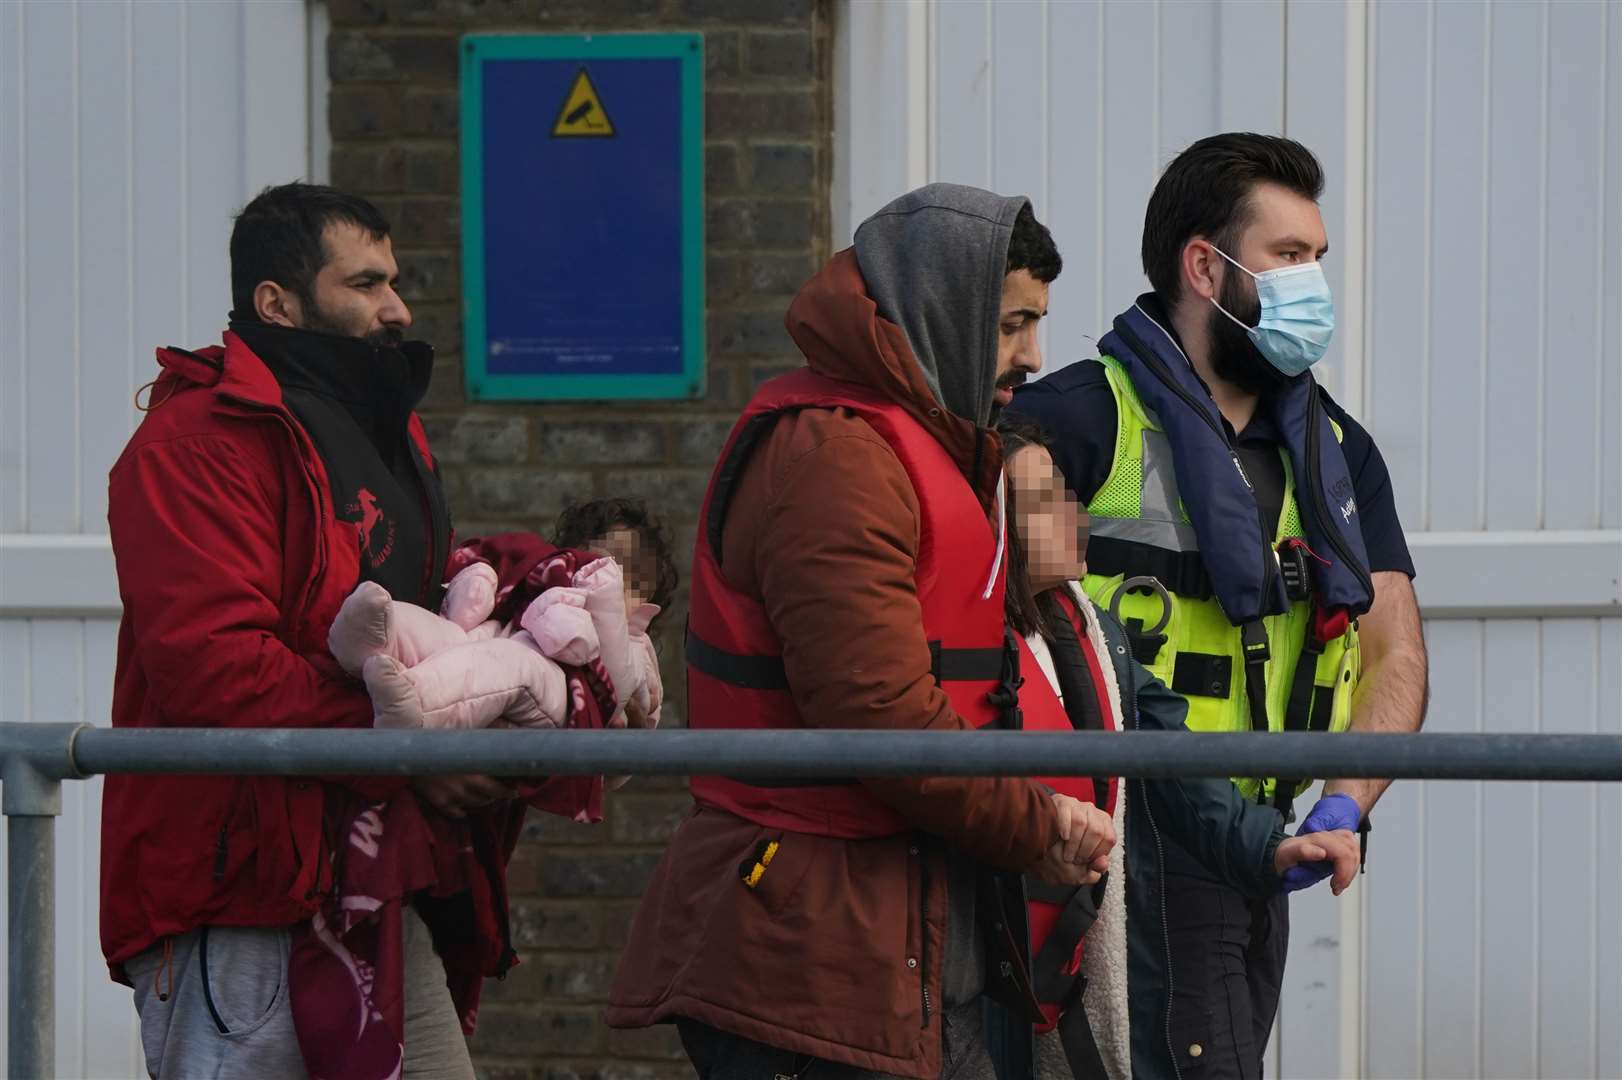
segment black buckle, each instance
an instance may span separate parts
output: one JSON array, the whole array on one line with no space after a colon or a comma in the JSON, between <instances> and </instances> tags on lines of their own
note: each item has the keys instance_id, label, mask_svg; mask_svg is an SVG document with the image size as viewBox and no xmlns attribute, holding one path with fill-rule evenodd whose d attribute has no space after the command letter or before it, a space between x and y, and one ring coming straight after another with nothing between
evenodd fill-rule
<instances>
[{"instance_id":1,"label":"black buckle","mask_svg":"<svg viewBox=\"0 0 1622 1080\"><path fill-rule=\"evenodd\" d=\"M1265 624L1258 618L1241 626L1241 636L1244 660L1247 666L1260 665L1265 664L1270 658L1270 646Z\"/></svg>"},{"instance_id":2,"label":"black buckle","mask_svg":"<svg viewBox=\"0 0 1622 1080\"><path fill-rule=\"evenodd\" d=\"M1312 578L1305 545L1285 543L1278 551L1279 565L1286 593L1291 601L1299 602L1310 600L1312 593Z\"/></svg>"},{"instance_id":3,"label":"black buckle","mask_svg":"<svg viewBox=\"0 0 1622 1080\"><path fill-rule=\"evenodd\" d=\"M999 710L998 728L1018 730L1023 730L1023 714L1019 701L1019 691L1024 682L1020 669L1020 655L1018 649L1018 641L1013 632L1005 629L1004 647L997 652L1000 671L997 686L987 693L985 700ZM988 653L992 650L979 650Z\"/></svg>"}]
</instances>

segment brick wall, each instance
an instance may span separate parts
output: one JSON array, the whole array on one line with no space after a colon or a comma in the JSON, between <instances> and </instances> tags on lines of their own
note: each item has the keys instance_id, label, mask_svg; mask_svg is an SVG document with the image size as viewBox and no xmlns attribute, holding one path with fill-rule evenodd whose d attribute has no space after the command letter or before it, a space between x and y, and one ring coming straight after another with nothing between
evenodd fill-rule
<instances>
[{"instance_id":1,"label":"brick wall","mask_svg":"<svg viewBox=\"0 0 1622 1080\"><path fill-rule=\"evenodd\" d=\"M439 361L424 416L442 464L459 532L546 528L569 500L614 494L641 495L673 528L685 578L698 502L721 440L755 384L799 360L781 327L789 297L828 254L831 0L330 0L331 182L372 198L394 222L394 242L418 335L437 346ZM467 32L603 32L696 30L705 33L705 86L708 393L703 401L624 405L469 404L462 391L458 175L458 40ZM493 1080L659 1080L690 1075L671 1028L613 1033L601 1023L600 1012L636 899L688 800L680 784L638 781L611 798L605 822L591 828L533 816L511 870L515 938L525 962L503 982L489 984L474 1050L483 1076ZM670 723L680 723L683 709L679 632L686 604L679 600L661 632Z\"/></svg>"}]
</instances>

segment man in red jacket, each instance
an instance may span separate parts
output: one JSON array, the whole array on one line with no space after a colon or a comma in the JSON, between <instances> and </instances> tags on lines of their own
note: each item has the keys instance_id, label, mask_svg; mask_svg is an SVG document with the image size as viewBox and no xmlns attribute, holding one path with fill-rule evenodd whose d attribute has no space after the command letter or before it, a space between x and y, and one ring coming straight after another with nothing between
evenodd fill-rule
<instances>
[{"instance_id":1,"label":"man in red jacket","mask_svg":"<svg viewBox=\"0 0 1622 1080\"><path fill-rule=\"evenodd\" d=\"M433 350L403 338L412 318L399 294L387 220L367 201L324 187L294 183L264 190L238 216L231 239L233 314L223 345L194 352L167 347L141 424L110 475L109 522L123 605L112 720L119 727L345 728L369 726L373 711L363 687L341 671L326 649L328 628L343 599L362 581L380 582L394 598L436 608L452 537L445 499L415 408L429 384ZM305 1076L289 1003L289 944L334 888L328 802L359 790L371 800L408 796L405 781L306 781L289 777L112 776L106 782L103 817L102 940L113 978L133 985L149 1071L154 1076ZM407 1074L472 1077L472 1068L447 982L445 924L456 925L456 956L475 955L471 983L512 963L506 935L504 865L525 809L511 787L486 776L416 780L416 794L432 812L463 822L493 881L438 922L422 898L403 916L404 1051Z\"/></svg>"}]
</instances>

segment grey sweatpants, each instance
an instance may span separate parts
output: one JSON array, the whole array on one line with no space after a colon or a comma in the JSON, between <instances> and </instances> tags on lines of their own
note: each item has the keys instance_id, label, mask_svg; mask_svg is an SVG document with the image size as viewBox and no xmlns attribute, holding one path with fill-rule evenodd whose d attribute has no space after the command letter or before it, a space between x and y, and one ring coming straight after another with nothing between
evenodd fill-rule
<instances>
[{"instance_id":1,"label":"grey sweatpants","mask_svg":"<svg viewBox=\"0 0 1622 1080\"><path fill-rule=\"evenodd\" d=\"M292 931L287 929L211 927L174 938L171 962L166 970L162 945L149 950L125 963L133 985L148 1073L156 1080L235 1080L246 1076L271 1080L304 1080L307 1076L298 1045L288 998L287 975ZM411 1080L473 1080L472 1065L428 927L410 908L404 916L405 1077ZM168 1001L159 1001L159 988L169 991Z\"/></svg>"}]
</instances>

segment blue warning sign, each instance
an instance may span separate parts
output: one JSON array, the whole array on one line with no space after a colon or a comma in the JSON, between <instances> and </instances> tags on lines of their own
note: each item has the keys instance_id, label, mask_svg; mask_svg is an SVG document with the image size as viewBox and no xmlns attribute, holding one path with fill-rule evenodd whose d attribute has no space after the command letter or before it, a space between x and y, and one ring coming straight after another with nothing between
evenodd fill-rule
<instances>
[{"instance_id":1,"label":"blue warning sign","mask_svg":"<svg viewBox=\"0 0 1622 1080\"><path fill-rule=\"evenodd\" d=\"M464 37L462 56L463 273L466 383L470 399L522 400L698 397L704 392L703 321L702 36L697 34L475 36Z\"/></svg>"}]
</instances>

